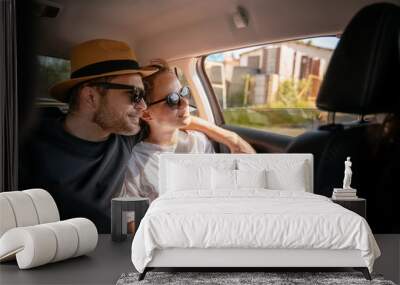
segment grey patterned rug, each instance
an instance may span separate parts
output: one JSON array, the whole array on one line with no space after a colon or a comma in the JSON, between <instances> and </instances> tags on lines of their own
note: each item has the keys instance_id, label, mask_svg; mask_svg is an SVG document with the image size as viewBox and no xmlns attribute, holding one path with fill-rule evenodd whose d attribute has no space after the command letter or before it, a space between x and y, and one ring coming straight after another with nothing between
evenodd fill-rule
<instances>
[{"instance_id":1,"label":"grey patterned rug","mask_svg":"<svg viewBox=\"0 0 400 285\"><path fill-rule=\"evenodd\" d=\"M175 285L198 284L229 285L264 284L272 285L313 284L343 285L352 284L364 284L395 285L393 281L384 280L382 276L372 274L373 281L366 280L360 272L148 272L144 280L138 281L139 273L134 273L122 274L116 284L118 285L155 284L159 285L168 284Z\"/></svg>"}]
</instances>

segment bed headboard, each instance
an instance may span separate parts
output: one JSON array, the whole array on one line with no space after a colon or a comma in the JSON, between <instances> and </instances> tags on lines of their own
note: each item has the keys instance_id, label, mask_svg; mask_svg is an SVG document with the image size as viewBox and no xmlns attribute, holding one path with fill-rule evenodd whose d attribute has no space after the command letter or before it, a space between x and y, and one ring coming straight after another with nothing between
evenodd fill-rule
<instances>
[{"instance_id":1,"label":"bed headboard","mask_svg":"<svg viewBox=\"0 0 400 285\"><path fill-rule=\"evenodd\" d=\"M298 183L298 181L303 180L303 191L309 192L313 192L313 154L161 154L160 158L159 179L159 190L161 195L167 191L168 178L172 176L168 172L176 165L183 166L188 169L191 167L210 167L210 174L212 167L222 169L229 169L250 170L265 169L274 175L269 178L272 183L276 185L280 182L286 183L289 182Z\"/></svg>"}]
</instances>

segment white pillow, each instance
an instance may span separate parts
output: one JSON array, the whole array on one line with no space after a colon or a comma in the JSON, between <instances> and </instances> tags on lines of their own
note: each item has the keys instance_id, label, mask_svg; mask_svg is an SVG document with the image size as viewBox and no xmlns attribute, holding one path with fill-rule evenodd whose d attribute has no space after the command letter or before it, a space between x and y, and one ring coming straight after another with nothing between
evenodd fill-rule
<instances>
[{"instance_id":1,"label":"white pillow","mask_svg":"<svg viewBox=\"0 0 400 285\"><path fill-rule=\"evenodd\" d=\"M290 168L282 169L272 169L267 171L267 179L268 183L267 184L269 189L277 190L300 191L306 192L307 183L306 176L306 171L305 162L298 163L292 164Z\"/></svg>"},{"instance_id":2,"label":"white pillow","mask_svg":"<svg viewBox=\"0 0 400 285\"><path fill-rule=\"evenodd\" d=\"M242 188L267 188L267 173L266 169L262 169L264 170L236 170L237 180L237 186L239 189Z\"/></svg>"},{"instance_id":3,"label":"white pillow","mask_svg":"<svg viewBox=\"0 0 400 285\"><path fill-rule=\"evenodd\" d=\"M303 191L310 191L312 183L310 180L311 172L309 161L296 159L294 155L293 160L289 159L277 159L279 155L274 159L261 158L255 159L251 159L247 158L238 160L238 168L241 170L255 171L261 169L266 169L267 188L273 190Z\"/></svg>"},{"instance_id":4,"label":"white pillow","mask_svg":"<svg viewBox=\"0 0 400 285\"><path fill-rule=\"evenodd\" d=\"M236 170L226 169L220 169L212 168L212 189L217 190L236 190L236 179Z\"/></svg>"},{"instance_id":5,"label":"white pillow","mask_svg":"<svg viewBox=\"0 0 400 285\"><path fill-rule=\"evenodd\" d=\"M197 189L211 189L211 182L210 167L189 166L171 163L169 165L167 180L167 191L181 191Z\"/></svg>"},{"instance_id":6,"label":"white pillow","mask_svg":"<svg viewBox=\"0 0 400 285\"><path fill-rule=\"evenodd\" d=\"M267 188L267 178L265 169L261 170L238 170L218 169L212 168L212 188L215 190L235 190L243 188Z\"/></svg>"}]
</instances>

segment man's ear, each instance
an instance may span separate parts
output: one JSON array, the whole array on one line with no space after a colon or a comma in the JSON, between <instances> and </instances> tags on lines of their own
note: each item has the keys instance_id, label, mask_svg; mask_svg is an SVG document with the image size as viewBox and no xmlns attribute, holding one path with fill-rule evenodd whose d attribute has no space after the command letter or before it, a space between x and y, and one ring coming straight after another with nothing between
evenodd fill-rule
<instances>
[{"instance_id":1,"label":"man's ear","mask_svg":"<svg viewBox=\"0 0 400 285\"><path fill-rule=\"evenodd\" d=\"M88 108L94 110L96 110L99 104L99 95L94 92L94 89L88 86L85 86L81 91L81 104L85 105L87 109Z\"/></svg>"},{"instance_id":2,"label":"man's ear","mask_svg":"<svg viewBox=\"0 0 400 285\"><path fill-rule=\"evenodd\" d=\"M141 119L147 122L152 120L152 118L151 114L148 110L144 110L142 113Z\"/></svg>"}]
</instances>

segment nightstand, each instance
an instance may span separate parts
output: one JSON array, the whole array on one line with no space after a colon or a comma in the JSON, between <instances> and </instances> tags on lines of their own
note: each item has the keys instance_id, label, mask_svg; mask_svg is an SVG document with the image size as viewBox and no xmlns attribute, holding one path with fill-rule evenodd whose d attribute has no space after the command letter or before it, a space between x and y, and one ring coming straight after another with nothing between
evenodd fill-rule
<instances>
[{"instance_id":1,"label":"nightstand","mask_svg":"<svg viewBox=\"0 0 400 285\"><path fill-rule=\"evenodd\" d=\"M128 231L127 225L128 219L128 214L134 213L135 228L135 232L132 234L135 234L136 230L139 226L141 221L145 214L149 206L149 199L140 197L119 197L117 198L113 198L111 202L111 236L113 241L123 241L127 239Z\"/></svg>"},{"instance_id":2,"label":"nightstand","mask_svg":"<svg viewBox=\"0 0 400 285\"><path fill-rule=\"evenodd\" d=\"M333 199L331 198L332 201L358 214L364 218L366 219L366 199L360 198L350 200L340 199Z\"/></svg>"}]
</instances>

